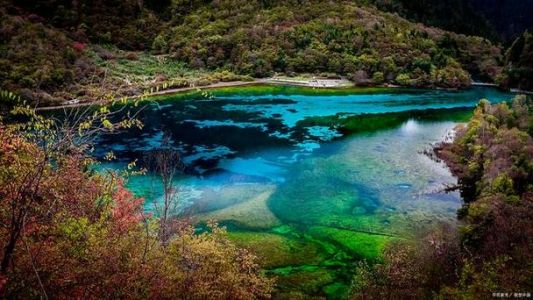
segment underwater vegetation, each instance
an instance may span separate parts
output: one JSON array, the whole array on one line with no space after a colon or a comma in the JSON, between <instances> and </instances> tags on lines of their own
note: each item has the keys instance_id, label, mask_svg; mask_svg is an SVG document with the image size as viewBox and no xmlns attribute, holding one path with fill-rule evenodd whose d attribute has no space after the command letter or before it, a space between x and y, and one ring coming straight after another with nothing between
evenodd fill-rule
<instances>
[{"instance_id":1,"label":"underwater vegetation","mask_svg":"<svg viewBox=\"0 0 533 300\"><path fill-rule=\"evenodd\" d=\"M459 92L399 89L316 89L297 87L254 85L163 96L147 101L141 113L145 128L102 138L96 146L98 156L112 150L117 159L114 163L102 163L102 168L119 169L132 159L141 161L145 152L158 147L164 138L170 138L172 147L181 153L187 169L178 179L181 212L199 223L214 219L229 229L229 238L240 246L250 249L259 256L261 264L268 274L277 278L277 295L290 297L298 295L326 295L343 298L347 295L358 260L379 261L381 252L389 242L409 239L440 222L453 223L462 199L457 192L445 193L444 187L457 182L443 165L428 158L423 151L446 138L458 122L467 122L477 98L488 98L497 103L512 96L493 89L477 88ZM162 196L158 177L150 173L129 179L128 186L135 194L146 198L145 210L151 211Z\"/></svg>"}]
</instances>

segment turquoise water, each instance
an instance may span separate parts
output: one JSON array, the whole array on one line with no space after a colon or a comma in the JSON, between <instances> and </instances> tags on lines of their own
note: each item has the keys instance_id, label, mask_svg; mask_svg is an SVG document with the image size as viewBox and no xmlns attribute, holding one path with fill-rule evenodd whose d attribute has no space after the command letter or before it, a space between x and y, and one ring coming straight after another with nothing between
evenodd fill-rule
<instances>
[{"instance_id":1,"label":"turquoise water","mask_svg":"<svg viewBox=\"0 0 533 300\"><path fill-rule=\"evenodd\" d=\"M102 164L103 168L122 169L130 161L137 159L141 167L146 152L160 147L165 136L170 139L172 147L181 153L187 169L176 180L179 190L177 214L187 214L196 222L214 219L227 226L234 241L255 251L270 275L278 277L278 296L292 291L306 295L326 295L332 298L342 298L346 296L355 264L360 259L377 260L381 250L387 243L396 239L407 239L439 222L453 222L461 201L459 194L443 192L445 186L456 181L442 164L433 161L422 153L436 143L450 137L451 131L458 123L466 121L479 99L486 98L493 102L511 99L512 95L488 88L478 88L457 92L429 90L321 90L276 86L251 86L164 97L155 102L148 102L140 116L146 127L115 135L102 137L97 144L96 156L102 157L107 151L113 151L118 160ZM147 174L130 178L127 185L136 195L146 198L145 209L151 211L162 196L161 182L156 175Z\"/></svg>"}]
</instances>

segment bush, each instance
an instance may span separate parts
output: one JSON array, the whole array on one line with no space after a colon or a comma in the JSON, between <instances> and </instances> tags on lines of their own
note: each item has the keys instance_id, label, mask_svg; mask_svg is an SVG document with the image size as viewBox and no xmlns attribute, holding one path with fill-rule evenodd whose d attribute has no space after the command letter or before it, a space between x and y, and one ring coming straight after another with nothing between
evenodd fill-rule
<instances>
[{"instance_id":1,"label":"bush","mask_svg":"<svg viewBox=\"0 0 533 300\"><path fill-rule=\"evenodd\" d=\"M2 28L0 44L0 87L19 93L24 89L31 90L32 94L27 97L34 99L40 98L40 90L49 93L61 90L74 83L82 83L97 70L93 63L85 56L87 51L85 43L72 40L62 32L49 27L39 22L35 23L21 17L10 15L4 9L0 7L0 27Z\"/></svg>"},{"instance_id":2,"label":"bush","mask_svg":"<svg viewBox=\"0 0 533 300\"><path fill-rule=\"evenodd\" d=\"M372 77L372 80L374 84L380 84L384 83L385 80L383 72L375 72Z\"/></svg>"},{"instance_id":3,"label":"bush","mask_svg":"<svg viewBox=\"0 0 533 300\"><path fill-rule=\"evenodd\" d=\"M152 44L152 50L153 50L158 53L163 53L167 51L168 49L168 44L164 36L160 34L158 35L157 35Z\"/></svg>"},{"instance_id":4,"label":"bush","mask_svg":"<svg viewBox=\"0 0 533 300\"><path fill-rule=\"evenodd\" d=\"M395 80L397 84L404 86L408 86L412 84L411 78L409 74L402 73L397 76Z\"/></svg>"},{"instance_id":5,"label":"bush","mask_svg":"<svg viewBox=\"0 0 533 300\"><path fill-rule=\"evenodd\" d=\"M0 125L0 218L5 221L0 227L0 241L2 245L1 283L3 295L8 298L30 298L38 296L56 298L67 298L76 295L85 298L127 298L134 299L147 298L229 298L248 299L268 297L272 288L272 282L261 275L255 256L231 243L227 238L225 231L214 224L209 224L208 231L199 234L183 220L173 219L172 237L164 243L158 238L160 220L143 213L143 199L137 199L123 187L122 181L116 174L106 175L90 171L92 162L74 148L64 152L53 152L53 162L37 144L29 141L13 130ZM29 177L32 181L31 187L26 184ZM24 214L22 223L19 214Z\"/></svg>"}]
</instances>

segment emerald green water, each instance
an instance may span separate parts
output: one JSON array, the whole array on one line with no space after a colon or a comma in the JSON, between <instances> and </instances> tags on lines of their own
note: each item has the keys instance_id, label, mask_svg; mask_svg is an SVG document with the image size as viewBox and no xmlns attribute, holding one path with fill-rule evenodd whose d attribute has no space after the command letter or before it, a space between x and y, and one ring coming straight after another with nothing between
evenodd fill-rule
<instances>
[{"instance_id":1,"label":"emerald green water","mask_svg":"<svg viewBox=\"0 0 533 300\"><path fill-rule=\"evenodd\" d=\"M160 97L157 102L149 102L141 115L145 128L103 137L97 142L96 155L100 157L111 150L119 158L111 163L103 163L102 168L120 169L135 158L141 162L146 152L160 147L164 133L170 137L172 146L181 153L187 167L185 173L177 178L180 205L176 213L189 214L195 222L214 219L227 226L234 241L255 251L267 273L278 278L277 296L313 295L346 298L356 262L362 259L379 260L379 253L388 242L397 239L407 239L439 222L453 222L461 200L457 193L443 193L444 185L456 182L444 165L431 160L421 152L449 136L451 128L468 119L475 104L483 97L495 102L512 99L512 95L487 88L478 88L457 92L427 90L371 89L318 90L281 86L247 86ZM129 178L128 187L146 199L145 209L152 212L154 203L161 200L162 189L157 177L151 174Z\"/></svg>"}]
</instances>

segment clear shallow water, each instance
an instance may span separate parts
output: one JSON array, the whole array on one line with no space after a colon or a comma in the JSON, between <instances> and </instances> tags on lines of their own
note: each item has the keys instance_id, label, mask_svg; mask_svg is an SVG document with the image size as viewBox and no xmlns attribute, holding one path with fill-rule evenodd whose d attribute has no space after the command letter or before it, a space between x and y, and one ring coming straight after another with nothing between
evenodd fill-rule
<instances>
[{"instance_id":1,"label":"clear shallow water","mask_svg":"<svg viewBox=\"0 0 533 300\"><path fill-rule=\"evenodd\" d=\"M466 120L475 104L483 97L497 103L513 96L483 87L459 92L419 90L314 90L294 87L252 86L170 96L148 105L141 115L145 128L102 138L97 143L97 157L111 150L119 159L112 163L103 163L102 168L120 169L134 159L142 160L145 152L159 147L165 134L169 136L173 147L181 152L187 167L185 174L179 178L181 208L198 221L215 219L230 228L232 240L259 253L264 267L277 276L280 293L290 291L339 297L345 296L356 261L360 259L377 259L380 250L391 240L408 238L438 222L453 222L461 200L457 193L442 193L444 185L456 182L445 167L420 153L446 137L455 125ZM148 174L129 179L128 187L146 199L146 210L152 210L154 201L160 201L162 188L156 176Z\"/></svg>"}]
</instances>

